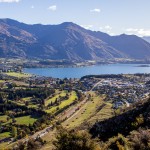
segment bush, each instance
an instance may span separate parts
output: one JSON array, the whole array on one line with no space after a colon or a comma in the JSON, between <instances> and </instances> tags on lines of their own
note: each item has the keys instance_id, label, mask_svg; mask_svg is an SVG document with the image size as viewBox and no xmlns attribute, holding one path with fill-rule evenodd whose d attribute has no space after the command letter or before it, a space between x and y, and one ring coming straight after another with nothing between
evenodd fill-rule
<instances>
[{"instance_id":1,"label":"bush","mask_svg":"<svg viewBox=\"0 0 150 150\"><path fill-rule=\"evenodd\" d=\"M140 130L136 133L132 133L129 137L130 142L131 140L130 145L131 149L136 150L150 150L150 131L149 130L145 130L139 129Z\"/></svg>"},{"instance_id":2,"label":"bush","mask_svg":"<svg viewBox=\"0 0 150 150\"><path fill-rule=\"evenodd\" d=\"M14 150L37 150L41 148L45 143L41 138L39 138L35 140L33 139L29 139L29 141L25 142L18 142L17 145L16 145L11 149Z\"/></svg>"},{"instance_id":3,"label":"bush","mask_svg":"<svg viewBox=\"0 0 150 150\"><path fill-rule=\"evenodd\" d=\"M87 132L83 131L68 131L65 129L63 129L62 127L58 129L58 135L57 133L56 139L53 143L55 147L55 150L100 150L100 148L96 140L91 140L91 138L89 134Z\"/></svg>"},{"instance_id":4,"label":"bush","mask_svg":"<svg viewBox=\"0 0 150 150\"><path fill-rule=\"evenodd\" d=\"M109 139L108 143L107 141L103 149L104 150L109 150L107 149L112 150L128 150L128 144L127 140L123 135L119 134L117 134L119 135L110 139Z\"/></svg>"}]
</instances>

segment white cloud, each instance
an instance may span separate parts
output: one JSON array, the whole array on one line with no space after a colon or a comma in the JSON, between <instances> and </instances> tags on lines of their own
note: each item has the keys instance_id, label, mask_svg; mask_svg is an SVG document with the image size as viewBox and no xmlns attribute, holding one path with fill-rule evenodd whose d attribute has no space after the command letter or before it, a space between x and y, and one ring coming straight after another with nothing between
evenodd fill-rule
<instances>
[{"instance_id":1,"label":"white cloud","mask_svg":"<svg viewBox=\"0 0 150 150\"><path fill-rule=\"evenodd\" d=\"M140 29L139 31L138 29L138 34L142 36L150 36L150 30L148 30Z\"/></svg>"},{"instance_id":2,"label":"white cloud","mask_svg":"<svg viewBox=\"0 0 150 150\"><path fill-rule=\"evenodd\" d=\"M11 3L16 2L20 2L20 0L0 0L0 3Z\"/></svg>"},{"instance_id":3,"label":"white cloud","mask_svg":"<svg viewBox=\"0 0 150 150\"><path fill-rule=\"evenodd\" d=\"M105 32L110 33L112 29L113 28L109 25L104 26L102 27L103 26L99 27L99 30L103 31L102 30Z\"/></svg>"},{"instance_id":4,"label":"white cloud","mask_svg":"<svg viewBox=\"0 0 150 150\"><path fill-rule=\"evenodd\" d=\"M90 29L93 28L93 25L82 25L80 26L86 29Z\"/></svg>"},{"instance_id":5,"label":"white cloud","mask_svg":"<svg viewBox=\"0 0 150 150\"><path fill-rule=\"evenodd\" d=\"M89 11L91 12L95 12L100 13L102 11L98 8L96 8Z\"/></svg>"},{"instance_id":6,"label":"white cloud","mask_svg":"<svg viewBox=\"0 0 150 150\"><path fill-rule=\"evenodd\" d=\"M52 11L56 11L57 10L57 6L55 5L53 5L48 8L48 9Z\"/></svg>"},{"instance_id":7,"label":"white cloud","mask_svg":"<svg viewBox=\"0 0 150 150\"><path fill-rule=\"evenodd\" d=\"M108 30L112 30L112 27L108 25L107 24L104 28Z\"/></svg>"},{"instance_id":8,"label":"white cloud","mask_svg":"<svg viewBox=\"0 0 150 150\"><path fill-rule=\"evenodd\" d=\"M99 30L103 30L103 27L99 27Z\"/></svg>"},{"instance_id":9,"label":"white cloud","mask_svg":"<svg viewBox=\"0 0 150 150\"><path fill-rule=\"evenodd\" d=\"M109 35L114 36L116 34L112 32L113 33L109 33Z\"/></svg>"},{"instance_id":10,"label":"white cloud","mask_svg":"<svg viewBox=\"0 0 150 150\"><path fill-rule=\"evenodd\" d=\"M142 29L133 28L130 28L126 29L127 32L131 34L134 34L140 36L150 36L150 30Z\"/></svg>"},{"instance_id":11,"label":"white cloud","mask_svg":"<svg viewBox=\"0 0 150 150\"><path fill-rule=\"evenodd\" d=\"M139 30L135 28L129 28L125 30L128 32L137 32Z\"/></svg>"},{"instance_id":12,"label":"white cloud","mask_svg":"<svg viewBox=\"0 0 150 150\"><path fill-rule=\"evenodd\" d=\"M104 25L106 26L101 26L98 28L99 30L100 31L108 34L112 36L114 36L116 34L113 32L112 31L113 28L109 25Z\"/></svg>"}]
</instances>

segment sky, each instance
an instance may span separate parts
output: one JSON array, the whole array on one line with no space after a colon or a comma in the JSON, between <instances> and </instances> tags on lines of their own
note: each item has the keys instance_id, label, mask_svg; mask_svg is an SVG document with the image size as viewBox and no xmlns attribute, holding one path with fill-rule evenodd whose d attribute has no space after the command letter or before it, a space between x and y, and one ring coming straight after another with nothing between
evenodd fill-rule
<instances>
[{"instance_id":1,"label":"sky","mask_svg":"<svg viewBox=\"0 0 150 150\"><path fill-rule=\"evenodd\" d=\"M65 22L73 22L87 29L105 32L111 35L118 35L123 33L130 34L135 34L139 36L150 36L150 0L0 0L0 18L9 18L13 19L29 24L35 24L39 23L44 24L59 24Z\"/></svg>"}]
</instances>

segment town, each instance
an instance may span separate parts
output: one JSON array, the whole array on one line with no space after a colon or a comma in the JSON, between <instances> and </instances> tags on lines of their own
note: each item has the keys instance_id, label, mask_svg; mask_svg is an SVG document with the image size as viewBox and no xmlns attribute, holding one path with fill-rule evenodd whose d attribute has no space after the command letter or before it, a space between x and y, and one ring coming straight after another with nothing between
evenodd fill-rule
<instances>
[{"instance_id":1,"label":"town","mask_svg":"<svg viewBox=\"0 0 150 150\"><path fill-rule=\"evenodd\" d=\"M76 78L70 79L65 78L63 79L48 77L40 76L24 73L22 72L22 68L16 65L15 69L1 70L0 79L0 145L5 147L15 143L17 140L22 139L28 136L36 139L39 137L45 139L50 133L57 123L61 124L65 127L70 129L78 127L86 126L87 124L92 126L97 120L104 120L113 116L116 114L117 110L124 108L124 109L137 102L149 98L150 82L150 74L136 74L106 75L97 75L85 76L80 79Z\"/></svg>"}]
</instances>

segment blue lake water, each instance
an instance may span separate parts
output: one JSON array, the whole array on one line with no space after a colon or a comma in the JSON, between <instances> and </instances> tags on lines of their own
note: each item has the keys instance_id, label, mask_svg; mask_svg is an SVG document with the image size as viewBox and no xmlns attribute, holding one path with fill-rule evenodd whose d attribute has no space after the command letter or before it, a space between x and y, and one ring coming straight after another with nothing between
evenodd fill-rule
<instances>
[{"instance_id":1,"label":"blue lake water","mask_svg":"<svg viewBox=\"0 0 150 150\"><path fill-rule=\"evenodd\" d=\"M33 74L42 76L58 78L79 78L86 75L92 75L109 74L124 74L145 73L150 73L150 67L136 67L140 65L136 64L110 64L108 65L97 65L91 66L79 67L73 68L75 67L59 68L28 68L24 69L24 72Z\"/></svg>"}]
</instances>

